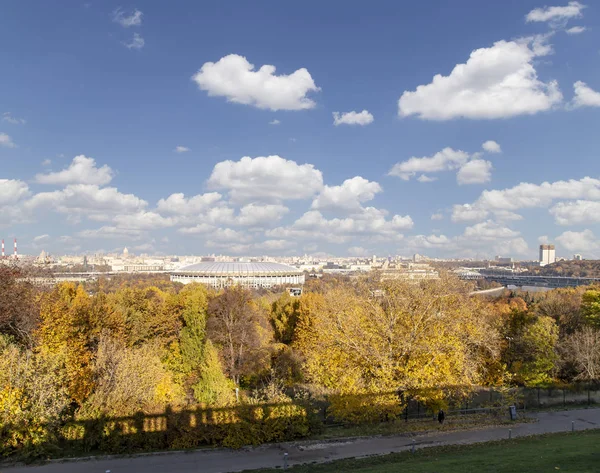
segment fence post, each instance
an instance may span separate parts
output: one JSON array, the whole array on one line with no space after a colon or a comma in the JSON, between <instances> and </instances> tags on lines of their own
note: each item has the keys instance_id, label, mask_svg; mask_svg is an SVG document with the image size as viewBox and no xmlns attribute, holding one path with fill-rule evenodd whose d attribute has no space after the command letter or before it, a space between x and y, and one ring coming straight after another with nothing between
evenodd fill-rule
<instances>
[{"instance_id":1,"label":"fence post","mask_svg":"<svg viewBox=\"0 0 600 473\"><path fill-rule=\"evenodd\" d=\"M588 397L588 406L591 405L591 401L590 392L589 386L587 391Z\"/></svg>"},{"instance_id":2,"label":"fence post","mask_svg":"<svg viewBox=\"0 0 600 473\"><path fill-rule=\"evenodd\" d=\"M286 451L283 456L283 469L287 469L288 465L288 454Z\"/></svg>"},{"instance_id":3,"label":"fence post","mask_svg":"<svg viewBox=\"0 0 600 473\"><path fill-rule=\"evenodd\" d=\"M408 401L405 409L405 422L408 422Z\"/></svg>"},{"instance_id":4,"label":"fence post","mask_svg":"<svg viewBox=\"0 0 600 473\"><path fill-rule=\"evenodd\" d=\"M540 388L538 387L537 389L537 393L538 407L539 408L541 407L540 398Z\"/></svg>"},{"instance_id":5,"label":"fence post","mask_svg":"<svg viewBox=\"0 0 600 473\"><path fill-rule=\"evenodd\" d=\"M566 407L566 398L565 389L563 389L563 407Z\"/></svg>"}]
</instances>

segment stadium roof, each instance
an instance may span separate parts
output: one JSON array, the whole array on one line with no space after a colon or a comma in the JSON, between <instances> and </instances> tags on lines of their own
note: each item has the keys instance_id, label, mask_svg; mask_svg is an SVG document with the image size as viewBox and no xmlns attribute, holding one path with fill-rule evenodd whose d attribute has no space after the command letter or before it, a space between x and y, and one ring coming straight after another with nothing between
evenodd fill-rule
<instances>
[{"instance_id":1,"label":"stadium roof","mask_svg":"<svg viewBox=\"0 0 600 473\"><path fill-rule=\"evenodd\" d=\"M249 276L258 275L268 275L299 274L303 272L294 267L278 263L264 262L204 262L180 268L174 273L192 273L218 276L219 275L245 275Z\"/></svg>"}]
</instances>

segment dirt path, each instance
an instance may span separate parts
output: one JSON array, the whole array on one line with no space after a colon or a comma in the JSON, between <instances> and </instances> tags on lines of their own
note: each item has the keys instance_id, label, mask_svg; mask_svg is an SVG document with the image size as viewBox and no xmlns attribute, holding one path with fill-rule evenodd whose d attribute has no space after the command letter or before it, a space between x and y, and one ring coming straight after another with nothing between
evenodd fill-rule
<instances>
[{"instance_id":1,"label":"dirt path","mask_svg":"<svg viewBox=\"0 0 600 473\"><path fill-rule=\"evenodd\" d=\"M434 432L413 437L397 436L353 439L334 442L298 442L263 446L256 448L233 451L224 449L207 450L182 453L176 452L135 456L124 458L104 458L82 461L56 462L40 466L0 468L0 473L126 473L215 473L234 472L251 469L283 467L284 453L288 453L288 465L316 462L324 462L338 459L398 452L412 448L414 438L415 448L441 445L475 443L508 438L510 428L512 437L524 436L547 433L571 431L573 425L576 430L600 428L600 409L583 409L540 413L536 415L538 422L498 427L492 427L468 431Z\"/></svg>"}]
</instances>

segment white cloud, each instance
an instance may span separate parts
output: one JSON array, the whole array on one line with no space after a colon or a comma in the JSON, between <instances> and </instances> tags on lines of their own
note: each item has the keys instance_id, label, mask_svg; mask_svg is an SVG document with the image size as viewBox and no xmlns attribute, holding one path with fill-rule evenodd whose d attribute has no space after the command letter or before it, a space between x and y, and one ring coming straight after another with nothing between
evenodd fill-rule
<instances>
[{"instance_id":1,"label":"white cloud","mask_svg":"<svg viewBox=\"0 0 600 473\"><path fill-rule=\"evenodd\" d=\"M501 153L501 149L500 145L496 142L492 140L488 140L482 144L482 148L486 151L490 153Z\"/></svg>"},{"instance_id":2,"label":"white cloud","mask_svg":"<svg viewBox=\"0 0 600 473\"><path fill-rule=\"evenodd\" d=\"M526 22L563 22L573 18L578 18L582 17L582 11L586 6L576 1L570 1L567 6L545 6L542 8L537 8L529 12L526 16Z\"/></svg>"},{"instance_id":3,"label":"white cloud","mask_svg":"<svg viewBox=\"0 0 600 473\"><path fill-rule=\"evenodd\" d=\"M574 252L578 251L585 252L596 252L600 250L600 242L590 228L580 232L570 231L565 232L555 239L566 249Z\"/></svg>"},{"instance_id":4,"label":"white cloud","mask_svg":"<svg viewBox=\"0 0 600 473\"><path fill-rule=\"evenodd\" d=\"M364 257L370 253L370 251L362 247L358 246L348 247L347 253L351 256Z\"/></svg>"},{"instance_id":5,"label":"white cloud","mask_svg":"<svg viewBox=\"0 0 600 473\"><path fill-rule=\"evenodd\" d=\"M359 211L362 209L361 203L372 200L376 194L382 192L382 188L377 182L369 181L357 175L356 177L345 180L340 186L325 186L317 197L313 202L311 208L319 210L328 210Z\"/></svg>"},{"instance_id":6,"label":"white cloud","mask_svg":"<svg viewBox=\"0 0 600 473\"><path fill-rule=\"evenodd\" d=\"M394 215L391 220L386 219L387 212L371 207L366 207L359 213L354 214L350 217L326 219L319 210L310 210L304 214L289 227L279 227L266 232L267 236L277 238L290 238L302 240L322 240L334 243L343 243L355 238L364 238L382 241L396 240L404 238L400 231L411 229L415 224L410 216Z\"/></svg>"},{"instance_id":7,"label":"white cloud","mask_svg":"<svg viewBox=\"0 0 600 473\"><path fill-rule=\"evenodd\" d=\"M538 237L538 242L541 244L548 244L550 240L548 236L547 235L543 235L543 236Z\"/></svg>"},{"instance_id":8,"label":"white cloud","mask_svg":"<svg viewBox=\"0 0 600 473\"><path fill-rule=\"evenodd\" d=\"M436 213L432 214L431 217L430 217L432 221L436 221L443 220L444 217L442 213Z\"/></svg>"},{"instance_id":9,"label":"white cloud","mask_svg":"<svg viewBox=\"0 0 600 473\"><path fill-rule=\"evenodd\" d=\"M444 235L437 235L433 234L431 235L417 235L406 238L405 246L412 249L419 248L431 249L436 248L445 248L453 244L452 240Z\"/></svg>"},{"instance_id":10,"label":"white cloud","mask_svg":"<svg viewBox=\"0 0 600 473\"><path fill-rule=\"evenodd\" d=\"M2 118L2 120L8 122L8 123L17 125L20 124L25 124L26 120L22 118L13 117L11 113L9 112L4 112Z\"/></svg>"},{"instance_id":11,"label":"white cloud","mask_svg":"<svg viewBox=\"0 0 600 473\"><path fill-rule=\"evenodd\" d=\"M575 95L570 104L569 103L569 108L578 108L587 106L594 107L600 107L600 93L594 90L587 86L587 84L581 81L574 82L574 89Z\"/></svg>"},{"instance_id":12,"label":"white cloud","mask_svg":"<svg viewBox=\"0 0 600 473\"><path fill-rule=\"evenodd\" d=\"M272 65L263 65L258 71L254 71L254 65L248 62L245 57L235 54L231 54L222 58L216 63L206 62L192 78L197 84L201 90L207 91L209 96L219 96L226 97L229 102L251 105L261 109L280 110L300 110L309 109L315 107L315 102L307 97L308 92L316 92L320 90L315 84L309 72L304 68L299 69L289 75L275 75L276 68Z\"/></svg>"},{"instance_id":13,"label":"white cloud","mask_svg":"<svg viewBox=\"0 0 600 473\"><path fill-rule=\"evenodd\" d=\"M290 211L288 208L282 205L278 204L262 205L251 203L241 207L237 220L237 224L246 226L269 225L278 221L286 214Z\"/></svg>"},{"instance_id":14,"label":"white cloud","mask_svg":"<svg viewBox=\"0 0 600 473\"><path fill-rule=\"evenodd\" d=\"M268 123L271 125L279 125L281 123L280 120L276 119L273 120Z\"/></svg>"},{"instance_id":15,"label":"white cloud","mask_svg":"<svg viewBox=\"0 0 600 473\"><path fill-rule=\"evenodd\" d=\"M488 161L479 159L475 159L463 165L457 173L457 181L459 185L472 184L479 184L489 182L491 179L492 163Z\"/></svg>"},{"instance_id":16,"label":"white cloud","mask_svg":"<svg viewBox=\"0 0 600 473\"><path fill-rule=\"evenodd\" d=\"M175 146L177 147L173 150L178 153L182 153L189 152L190 150L190 148L183 146Z\"/></svg>"},{"instance_id":17,"label":"white cloud","mask_svg":"<svg viewBox=\"0 0 600 473\"><path fill-rule=\"evenodd\" d=\"M52 161L50 159L46 159L42 161L41 165L44 166L48 166L52 164Z\"/></svg>"},{"instance_id":18,"label":"white cloud","mask_svg":"<svg viewBox=\"0 0 600 473\"><path fill-rule=\"evenodd\" d=\"M138 33L134 33L132 38L130 42L124 42L123 45L127 47L129 49L134 49L138 50L143 48L145 44L145 41L142 36Z\"/></svg>"},{"instance_id":19,"label":"white cloud","mask_svg":"<svg viewBox=\"0 0 600 473\"><path fill-rule=\"evenodd\" d=\"M374 118L372 114L366 110L360 112L352 111L343 113L339 112L333 112L334 124L336 127L343 124L350 125L357 125L364 126L369 124L373 122Z\"/></svg>"},{"instance_id":20,"label":"white cloud","mask_svg":"<svg viewBox=\"0 0 600 473\"><path fill-rule=\"evenodd\" d=\"M134 11L129 14L125 13L121 8L117 8L113 13L113 21L119 24L123 27L127 28L133 26L140 26L142 23L142 19L143 13L139 10L135 9Z\"/></svg>"},{"instance_id":21,"label":"white cloud","mask_svg":"<svg viewBox=\"0 0 600 473\"><path fill-rule=\"evenodd\" d=\"M210 188L228 190L231 200L239 202L262 199L279 201L310 198L322 189L323 185L322 173L310 164L299 165L294 161L285 159L278 156L269 156L256 158L244 157L238 162L227 160L216 164L208 181Z\"/></svg>"},{"instance_id":22,"label":"white cloud","mask_svg":"<svg viewBox=\"0 0 600 473\"><path fill-rule=\"evenodd\" d=\"M157 210L162 213L184 215L199 215L218 203L223 196L215 191L210 193L200 194L192 197L186 198L183 193L178 193L172 194L166 199L160 199L157 205Z\"/></svg>"},{"instance_id":23,"label":"white cloud","mask_svg":"<svg viewBox=\"0 0 600 473\"><path fill-rule=\"evenodd\" d=\"M562 95L555 81L545 83L539 80L533 62L536 57L549 54L552 50L545 42L545 38L540 36L516 41L498 41L491 47L474 50L465 64L456 65L448 76L436 75L430 84L418 86L415 91L405 91L399 99L399 115L404 117L415 115L422 119L437 120L447 120L456 118L487 119L505 118L525 114L533 114L550 109L562 101Z\"/></svg>"},{"instance_id":24,"label":"white cloud","mask_svg":"<svg viewBox=\"0 0 600 473\"><path fill-rule=\"evenodd\" d=\"M586 31L586 27L580 26L575 26L565 30L567 34L571 35L580 34Z\"/></svg>"},{"instance_id":25,"label":"white cloud","mask_svg":"<svg viewBox=\"0 0 600 473\"><path fill-rule=\"evenodd\" d=\"M62 171L58 172L53 172L46 174L37 174L35 178L36 182L43 184L59 185L76 184L105 185L112 180L114 173L110 167L106 165L98 168L94 159L83 155L79 155L74 158L70 166Z\"/></svg>"},{"instance_id":26,"label":"white cloud","mask_svg":"<svg viewBox=\"0 0 600 473\"><path fill-rule=\"evenodd\" d=\"M259 249L263 249L269 251L279 251L284 250L295 247L297 243L284 240L266 240L262 242L255 244L253 248Z\"/></svg>"},{"instance_id":27,"label":"white cloud","mask_svg":"<svg viewBox=\"0 0 600 473\"><path fill-rule=\"evenodd\" d=\"M176 222L175 218L166 218L155 212L149 211L139 211L134 213L124 214L115 216L112 220L117 227L121 229L150 230L175 226Z\"/></svg>"},{"instance_id":28,"label":"white cloud","mask_svg":"<svg viewBox=\"0 0 600 473\"><path fill-rule=\"evenodd\" d=\"M454 149L447 147L430 157L412 157L406 161L396 163L387 175L399 177L404 180L408 180L419 172L437 172L457 169L466 163L471 155L463 151Z\"/></svg>"},{"instance_id":29,"label":"white cloud","mask_svg":"<svg viewBox=\"0 0 600 473\"><path fill-rule=\"evenodd\" d=\"M243 243L248 242L252 239L248 234L244 232L238 231L228 228L218 228L210 233L210 237L212 242L209 246L219 246L220 243L225 243L234 242Z\"/></svg>"},{"instance_id":30,"label":"white cloud","mask_svg":"<svg viewBox=\"0 0 600 473\"><path fill-rule=\"evenodd\" d=\"M471 240L479 240L477 241L486 240L508 239L518 237L520 233L503 226L496 222L489 220L478 223L472 226L465 228L464 237Z\"/></svg>"},{"instance_id":31,"label":"white cloud","mask_svg":"<svg viewBox=\"0 0 600 473\"><path fill-rule=\"evenodd\" d=\"M521 183L511 188L500 190L484 190L474 204L454 205L452 221L480 220L487 217L490 212L514 211L524 208L534 208L547 207L555 200L573 200L577 199L588 200L600 200L600 180L588 177L578 180L546 182L539 185L530 183Z\"/></svg>"},{"instance_id":32,"label":"white cloud","mask_svg":"<svg viewBox=\"0 0 600 473\"><path fill-rule=\"evenodd\" d=\"M556 223L560 225L571 225L595 223L600 222L600 201L578 200L577 201L567 202L560 202L550 209L550 213L554 216Z\"/></svg>"},{"instance_id":33,"label":"white cloud","mask_svg":"<svg viewBox=\"0 0 600 473\"><path fill-rule=\"evenodd\" d=\"M198 234L205 234L211 232L215 230L215 226L205 223L201 223L193 227L185 227L178 230L179 233L191 235Z\"/></svg>"},{"instance_id":34,"label":"white cloud","mask_svg":"<svg viewBox=\"0 0 600 473\"><path fill-rule=\"evenodd\" d=\"M88 229L80 231L76 234L79 237L89 239L107 239L130 240L138 240L142 238L142 233L140 230L130 229L125 229L112 226L104 226L97 229Z\"/></svg>"},{"instance_id":35,"label":"white cloud","mask_svg":"<svg viewBox=\"0 0 600 473\"><path fill-rule=\"evenodd\" d=\"M18 180L0 179L0 206L17 202L22 199L28 196L30 193L28 186L25 182Z\"/></svg>"},{"instance_id":36,"label":"white cloud","mask_svg":"<svg viewBox=\"0 0 600 473\"><path fill-rule=\"evenodd\" d=\"M47 208L53 209L58 212L67 214L71 216L86 216L95 220L110 220L113 215L130 214L142 210L147 206L147 202L132 194L122 194L115 188L100 188L96 185L84 184L72 184L61 190L38 193L23 203L26 210L33 210Z\"/></svg>"},{"instance_id":37,"label":"white cloud","mask_svg":"<svg viewBox=\"0 0 600 473\"><path fill-rule=\"evenodd\" d=\"M454 205L451 220L456 223L469 221L480 220L484 218L488 215L488 211L477 207L473 205L469 204L465 204L461 205Z\"/></svg>"},{"instance_id":38,"label":"white cloud","mask_svg":"<svg viewBox=\"0 0 600 473\"><path fill-rule=\"evenodd\" d=\"M418 182L425 183L433 182L437 180L437 178L435 177L431 177L424 174L421 174L417 179Z\"/></svg>"},{"instance_id":39,"label":"white cloud","mask_svg":"<svg viewBox=\"0 0 600 473\"><path fill-rule=\"evenodd\" d=\"M33 240L36 244L37 243L41 242L46 241L50 238L48 234L45 234L34 237Z\"/></svg>"},{"instance_id":40,"label":"white cloud","mask_svg":"<svg viewBox=\"0 0 600 473\"><path fill-rule=\"evenodd\" d=\"M5 133L0 133L0 147L5 146L3 147L11 148L15 148L16 144L12 141L11 137Z\"/></svg>"}]
</instances>

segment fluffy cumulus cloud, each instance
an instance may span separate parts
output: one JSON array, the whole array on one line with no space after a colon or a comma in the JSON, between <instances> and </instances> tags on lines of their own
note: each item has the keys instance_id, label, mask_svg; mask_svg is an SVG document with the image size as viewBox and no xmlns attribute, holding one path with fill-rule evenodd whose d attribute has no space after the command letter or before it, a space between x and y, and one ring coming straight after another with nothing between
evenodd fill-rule
<instances>
[{"instance_id":1,"label":"fluffy cumulus cloud","mask_svg":"<svg viewBox=\"0 0 600 473\"><path fill-rule=\"evenodd\" d=\"M565 30L567 34L572 35L580 34L586 31L586 28L582 26L575 26Z\"/></svg>"},{"instance_id":2,"label":"fluffy cumulus cloud","mask_svg":"<svg viewBox=\"0 0 600 473\"><path fill-rule=\"evenodd\" d=\"M117 8L113 13L113 21L126 28L134 26L141 26L143 14L140 10L136 9L134 11L127 13L122 8Z\"/></svg>"},{"instance_id":3,"label":"fluffy cumulus cloud","mask_svg":"<svg viewBox=\"0 0 600 473\"><path fill-rule=\"evenodd\" d=\"M116 214L132 214L143 209L147 206L147 202L132 194L122 194L115 188L101 188L96 185L84 184L67 185L64 189L51 192L43 192L36 194L23 204L25 209L31 211L39 209L49 209L75 217L86 216L94 220L109 220Z\"/></svg>"},{"instance_id":4,"label":"fluffy cumulus cloud","mask_svg":"<svg viewBox=\"0 0 600 473\"><path fill-rule=\"evenodd\" d=\"M475 159L463 165L459 170L457 174L457 181L459 185L472 184L479 184L488 182L491 180L492 162L480 159Z\"/></svg>"},{"instance_id":5,"label":"fluffy cumulus cloud","mask_svg":"<svg viewBox=\"0 0 600 473\"><path fill-rule=\"evenodd\" d=\"M306 95L321 90L316 85L307 69L301 68L288 75L275 75L276 69L274 65L264 65L257 70L245 57L235 54L230 54L215 62L206 62L192 78L201 90L206 91L209 96L217 96L224 97L230 102L254 106L261 109L280 110L301 110L314 108L315 102Z\"/></svg>"},{"instance_id":6,"label":"fluffy cumulus cloud","mask_svg":"<svg viewBox=\"0 0 600 473\"><path fill-rule=\"evenodd\" d=\"M530 255L530 250L526 241L521 237L520 233L492 220L488 220L466 228L462 234L454 237L448 237L442 234L418 235L407 237L403 242L404 248L415 251L432 250L440 250L448 254L460 257L488 257L499 254L510 255Z\"/></svg>"},{"instance_id":7,"label":"fluffy cumulus cloud","mask_svg":"<svg viewBox=\"0 0 600 473\"><path fill-rule=\"evenodd\" d=\"M361 204L368 201L372 200L376 194L382 192L381 186L376 182L369 181L357 175L356 177L345 180L340 186L325 186L312 204L313 209L321 210L344 211L360 211L362 208Z\"/></svg>"},{"instance_id":8,"label":"fluffy cumulus cloud","mask_svg":"<svg viewBox=\"0 0 600 473\"><path fill-rule=\"evenodd\" d=\"M190 148L183 146L176 146L174 151L178 153L182 153L189 152L190 150Z\"/></svg>"},{"instance_id":9,"label":"fluffy cumulus cloud","mask_svg":"<svg viewBox=\"0 0 600 473\"><path fill-rule=\"evenodd\" d=\"M396 163L387 175L399 177L404 180L408 180L412 177L421 172L426 172L430 173L458 169L469 160L470 155L462 150L457 150L447 147L440 151L429 157L412 157L406 161Z\"/></svg>"},{"instance_id":10,"label":"fluffy cumulus cloud","mask_svg":"<svg viewBox=\"0 0 600 473\"><path fill-rule=\"evenodd\" d=\"M452 221L456 223L481 220L488 216L489 212L474 205L468 204L457 205L459 204L453 206L452 217L451 216Z\"/></svg>"},{"instance_id":11,"label":"fluffy cumulus cloud","mask_svg":"<svg viewBox=\"0 0 600 473\"><path fill-rule=\"evenodd\" d=\"M294 161L285 159L278 156L255 157L244 157L239 161L228 160L216 164L208 181L209 188L227 190L232 201L238 202L260 200L273 200L278 201L310 198L323 188L323 180L322 173L309 163L300 165Z\"/></svg>"},{"instance_id":12,"label":"fluffy cumulus cloud","mask_svg":"<svg viewBox=\"0 0 600 473\"><path fill-rule=\"evenodd\" d=\"M561 244L561 246L570 251L577 252L587 252L592 253L592 256L597 255L600 250L600 242L591 229L587 229L580 232L572 231L566 231L555 239Z\"/></svg>"},{"instance_id":13,"label":"fluffy cumulus cloud","mask_svg":"<svg viewBox=\"0 0 600 473\"><path fill-rule=\"evenodd\" d=\"M241 207L239 213L236 224L247 226L255 226L259 225L264 226L268 226L278 221L289 212L288 208L280 204L274 204L262 205L251 203Z\"/></svg>"},{"instance_id":14,"label":"fluffy cumulus cloud","mask_svg":"<svg viewBox=\"0 0 600 473\"><path fill-rule=\"evenodd\" d=\"M457 175L457 181L460 185L467 184L479 184L491 181L492 163L481 159L483 152L478 152L471 154L461 150L457 150L447 147L431 156L427 157L412 157L405 161L397 163L390 170L388 175L399 177L404 180L408 180L419 173L432 173L445 171L458 170ZM486 141L482 146L485 151L491 153L500 153L500 145L494 141ZM425 183L434 181L437 179L426 174L422 174L416 179L420 182Z\"/></svg>"},{"instance_id":15,"label":"fluffy cumulus cloud","mask_svg":"<svg viewBox=\"0 0 600 473\"><path fill-rule=\"evenodd\" d=\"M200 194L188 198L182 193L171 194L168 198L159 200L157 204L157 210L161 213L183 215L200 215L211 207L218 203L223 196L215 191L210 193Z\"/></svg>"},{"instance_id":16,"label":"fluffy cumulus cloud","mask_svg":"<svg viewBox=\"0 0 600 473\"><path fill-rule=\"evenodd\" d=\"M534 59L551 53L551 48L546 44L543 36L512 41L498 41L490 47L474 50L466 63L456 65L448 76L435 75L431 83L418 86L415 91L405 91L399 99L399 115L405 117L415 115L422 119L435 120L446 120L458 118L481 119L495 119L535 113L548 110L562 101L562 95L555 81L545 82L540 80L534 67Z\"/></svg>"},{"instance_id":17,"label":"fluffy cumulus cloud","mask_svg":"<svg viewBox=\"0 0 600 473\"><path fill-rule=\"evenodd\" d=\"M357 125L364 126L369 124L373 122L374 118L372 114L366 110L360 112L352 111L343 113L341 112L333 112L334 124L335 126L344 125L342 124L351 125Z\"/></svg>"},{"instance_id":18,"label":"fluffy cumulus cloud","mask_svg":"<svg viewBox=\"0 0 600 473\"><path fill-rule=\"evenodd\" d=\"M12 141L12 139L8 134L4 133L0 133L0 147L12 148L16 148L16 144Z\"/></svg>"},{"instance_id":19,"label":"fluffy cumulus cloud","mask_svg":"<svg viewBox=\"0 0 600 473\"><path fill-rule=\"evenodd\" d=\"M35 178L36 182L41 184L60 185L76 184L103 185L107 184L112 180L114 173L110 167L106 165L98 168L94 159L83 155L80 155L75 157L68 168L58 172L53 172L46 174L37 174Z\"/></svg>"},{"instance_id":20,"label":"fluffy cumulus cloud","mask_svg":"<svg viewBox=\"0 0 600 473\"><path fill-rule=\"evenodd\" d=\"M0 179L0 206L8 204L14 203L28 196L30 193L28 185L25 182L18 180Z\"/></svg>"},{"instance_id":21,"label":"fluffy cumulus cloud","mask_svg":"<svg viewBox=\"0 0 600 473\"><path fill-rule=\"evenodd\" d=\"M497 142L492 140L485 141L482 145L483 150L490 153L501 153L501 147Z\"/></svg>"},{"instance_id":22,"label":"fluffy cumulus cloud","mask_svg":"<svg viewBox=\"0 0 600 473\"><path fill-rule=\"evenodd\" d=\"M565 6L546 6L532 10L526 15L526 22L564 22L574 18L580 18L582 15L582 11L586 6L577 1L571 1Z\"/></svg>"},{"instance_id":23,"label":"fluffy cumulus cloud","mask_svg":"<svg viewBox=\"0 0 600 473\"><path fill-rule=\"evenodd\" d=\"M574 82L574 92L575 94L570 104L569 103L570 108L591 107L600 107L600 93L587 86L587 84L581 81Z\"/></svg>"},{"instance_id":24,"label":"fluffy cumulus cloud","mask_svg":"<svg viewBox=\"0 0 600 473\"><path fill-rule=\"evenodd\" d=\"M453 211L453 221L479 220L485 218L492 212L514 211L525 208L537 208L548 207L554 200L600 200L600 180L588 177L578 180L558 181L550 183L546 182L541 184L521 183L511 188L499 190L485 190L473 204L455 205Z\"/></svg>"},{"instance_id":25,"label":"fluffy cumulus cloud","mask_svg":"<svg viewBox=\"0 0 600 473\"><path fill-rule=\"evenodd\" d=\"M134 213L124 214L115 216L112 220L117 227L121 229L146 230L152 230L162 228L173 227L176 223L176 219L169 217L165 217L153 211L139 211Z\"/></svg>"},{"instance_id":26,"label":"fluffy cumulus cloud","mask_svg":"<svg viewBox=\"0 0 600 473\"><path fill-rule=\"evenodd\" d=\"M560 202L551 208L550 213L554 216L556 224L563 225L573 225L595 223L600 222L600 201L578 200L576 201Z\"/></svg>"},{"instance_id":27,"label":"fluffy cumulus cloud","mask_svg":"<svg viewBox=\"0 0 600 473\"><path fill-rule=\"evenodd\" d=\"M413 229L414 223L410 216L395 215L390 219L386 218L388 212L368 206L360 212L346 218L338 218L326 219L319 210L312 210L305 213L291 225L287 227L279 227L266 232L267 237L290 239L296 239L312 241L318 240L334 243L345 243L355 238L382 241L396 240L403 238L402 231Z\"/></svg>"}]
</instances>

